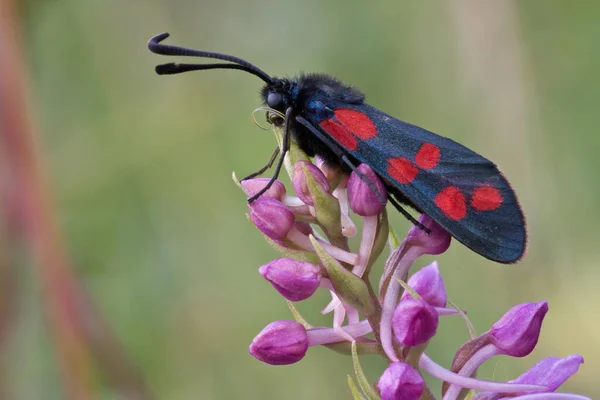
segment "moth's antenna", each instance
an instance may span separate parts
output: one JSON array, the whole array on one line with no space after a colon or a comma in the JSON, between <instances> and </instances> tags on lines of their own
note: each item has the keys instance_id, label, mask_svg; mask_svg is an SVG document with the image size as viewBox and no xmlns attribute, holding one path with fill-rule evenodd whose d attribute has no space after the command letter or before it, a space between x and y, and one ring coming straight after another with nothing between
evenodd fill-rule
<instances>
[{"instance_id":1,"label":"moth's antenna","mask_svg":"<svg viewBox=\"0 0 600 400\"><path fill-rule=\"evenodd\" d=\"M240 58L229 55L191 49L176 46L161 44L162 41L169 37L169 33L162 33L151 38L148 43L148 49L155 54L170 56L181 56L198 57L219 59L230 63L198 64L188 64L170 63L159 65L155 68L156 72L161 75L166 74L174 74L197 70L220 69L236 69L245 71L258 77L267 83L272 83L273 79L266 73L252 64Z\"/></svg>"}]
</instances>

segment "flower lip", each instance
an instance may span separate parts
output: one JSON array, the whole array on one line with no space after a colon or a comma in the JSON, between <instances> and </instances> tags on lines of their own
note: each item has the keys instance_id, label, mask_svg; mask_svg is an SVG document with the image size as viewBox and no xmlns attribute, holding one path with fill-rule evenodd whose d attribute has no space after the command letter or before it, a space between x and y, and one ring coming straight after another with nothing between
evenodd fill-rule
<instances>
[{"instance_id":1,"label":"flower lip","mask_svg":"<svg viewBox=\"0 0 600 400\"><path fill-rule=\"evenodd\" d=\"M286 320L272 322L266 326L254 339L249 347L249 353L256 358L268 364L275 365L286 365L295 363L301 360L306 354L308 347L308 336L303 326L297 322Z\"/></svg>"},{"instance_id":2,"label":"flower lip","mask_svg":"<svg viewBox=\"0 0 600 400\"><path fill-rule=\"evenodd\" d=\"M292 211L282 203L275 199L262 196L249 204L250 217L257 228L263 233L271 239L278 240L285 238L288 233L292 228L294 223L294 215Z\"/></svg>"},{"instance_id":3,"label":"flower lip","mask_svg":"<svg viewBox=\"0 0 600 400\"><path fill-rule=\"evenodd\" d=\"M513 307L498 321L493 325L489 332L490 340L502 353L515 357L523 357L529 354L535 347L539 338L542 322L548 310L548 304L544 301L536 303L524 303Z\"/></svg>"},{"instance_id":4,"label":"flower lip","mask_svg":"<svg viewBox=\"0 0 600 400\"><path fill-rule=\"evenodd\" d=\"M548 387L548 391L552 392L556 390L569 378L577 372L580 366L584 362L583 357L577 354L573 354L564 358L554 357L549 357L542 360L537 363L529 370L514 380L508 381L511 383L534 384L540 385Z\"/></svg>"},{"instance_id":5,"label":"flower lip","mask_svg":"<svg viewBox=\"0 0 600 400\"><path fill-rule=\"evenodd\" d=\"M351 209L357 214L363 216L374 216L380 214L384 209L387 201L387 190L379 178L371 168L366 164L361 164L357 169L358 173L352 171L347 187L349 204ZM379 193L379 195L370 187L374 186ZM370 185L364 181L366 180L372 184ZM366 179L362 179L359 173ZM385 200L382 203L382 198Z\"/></svg>"},{"instance_id":6,"label":"flower lip","mask_svg":"<svg viewBox=\"0 0 600 400\"><path fill-rule=\"evenodd\" d=\"M515 379L507 382L510 384L520 384L539 385L545 387L546 389L534 392L520 392L519 395L536 394L542 399L544 393L551 393L555 391L567 380L576 373L583 362L583 358L579 354L574 354L564 358L554 357L549 357L542 360L537 363L530 369ZM505 394L496 392L487 391L479 393L473 398L477 400L497 400L506 398ZM577 396L573 398L581 399L583 397Z\"/></svg>"},{"instance_id":7,"label":"flower lip","mask_svg":"<svg viewBox=\"0 0 600 400\"><path fill-rule=\"evenodd\" d=\"M392 362L381 376L377 384L382 400L416 400L420 398L424 390L424 386L425 382L418 372L409 365L403 362Z\"/></svg>"},{"instance_id":8,"label":"flower lip","mask_svg":"<svg viewBox=\"0 0 600 400\"><path fill-rule=\"evenodd\" d=\"M422 299L407 299L399 303L394 312L392 319L392 326L397 342L403 345L412 346L419 345L428 341L436 334L439 318L435 308Z\"/></svg>"},{"instance_id":9,"label":"flower lip","mask_svg":"<svg viewBox=\"0 0 600 400\"><path fill-rule=\"evenodd\" d=\"M291 301L299 301L307 299L315 293L319 286L322 279L321 266L310 263L287 258L280 258L260 267L259 271L262 276L271 283L276 290L287 299Z\"/></svg>"}]
</instances>

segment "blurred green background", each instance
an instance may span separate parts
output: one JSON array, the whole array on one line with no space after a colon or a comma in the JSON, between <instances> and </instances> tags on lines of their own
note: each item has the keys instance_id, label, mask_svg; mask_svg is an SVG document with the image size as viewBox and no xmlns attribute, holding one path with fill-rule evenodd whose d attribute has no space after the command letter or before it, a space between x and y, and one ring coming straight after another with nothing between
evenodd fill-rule
<instances>
[{"instance_id":1,"label":"blurred green background","mask_svg":"<svg viewBox=\"0 0 600 400\"><path fill-rule=\"evenodd\" d=\"M364 90L370 103L390 114L455 139L495 161L515 186L528 218L530 248L521 264L506 267L483 259L456 242L439 260L451 299L466 310L480 333L516 302L548 300L551 307L536 351L524 360L499 358L482 369L480 376L500 380L515 378L542 357L581 353L587 361L564 389L599 398L599 262L600 137L598 130L600 51L600 2L527 1L309 1L59 0L22 2L21 15L36 121L41 133L41 146L63 230L76 270L159 399L349 399L345 375L351 373L350 359L323 348L311 348L302 363L286 367L270 367L249 356L246 348L256 333L273 320L291 318L283 300L258 274L256 269L276 256L245 218L245 197L230 180L232 169L242 176L262 166L272 152L274 137L254 126L249 115L257 105L261 81L247 74L231 71L212 71L168 77L155 76L154 65L171 60L148 53L146 42L153 34L168 31L172 36L167 43L232 54L249 60L274 76L292 75L300 71L329 73ZM54 353L44 321L39 286L30 267L21 271L18 315L5 348L8 392L13 399L62 399ZM458 346L468 337L459 319L445 319L428 353L441 364L448 366ZM318 314L328 297L322 293L299 307L316 323L330 323ZM385 366L380 357L362 357L369 378L374 382ZM398 214L391 217L395 230L403 234L411 225ZM107 386L100 399L116 399Z\"/></svg>"}]
</instances>

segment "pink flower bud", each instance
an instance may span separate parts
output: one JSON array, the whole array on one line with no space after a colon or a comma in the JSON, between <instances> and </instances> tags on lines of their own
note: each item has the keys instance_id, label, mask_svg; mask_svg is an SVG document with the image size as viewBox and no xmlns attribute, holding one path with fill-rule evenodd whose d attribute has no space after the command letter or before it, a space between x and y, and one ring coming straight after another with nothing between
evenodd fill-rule
<instances>
[{"instance_id":1,"label":"pink flower bud","mask_svg":"<svg viewBox=\"0 0 600 400\"><path fill-rule=\"evenodd\" d=\"M314 205L314 202L308 186L307 178L305 172L307 171L324 192L328 192L330 188L328 180L320 169L308 161L299 161L294 166L294 171L292 181L297 196L307 205Z\"/></svg>"},{"instance_id":2,"label":"pink flower bud","mask_svg":"<svg viewBox=\"0 0 600 400\"><path fill-rule=\"evenodd\" d=\"M449 233L430 217L423 213L418 220L424 226L431 230L429 234L420 227L415 225L410 230L406 238L407 244L422 248L423 252L426 254L436 255L444 252L449 248L451 241L451 237Z\"/></svg>"},{"instance_id":3,"label":"pink flower bud","mask_svg":"<svg viewBox=\"0 0 600 400\"><path fill-rule=\"evenodd\" d=\"M387 191L380 179L370 167L365 164L361 164L357 169L365 179L364 181L356 172L352 172L348 182L347 189L350 208L357 214L363 216L374 216L379 214L384 210L387 200ZM365 180L371 183L371 186L375 187L379 193L379 196L369 185Z\"/></svg>"},{"instance_id":4,"label":"pink flower bud","mask_svg":"<svg viewBox=\"0 0 600 400\"><path fill-rule=\"evenodd\" d=\"M304 300L313 295L318 288L320 284L322 276L321 271L321 266L306 262L299 261L288 258L279 258L259 268L259 273L272 284L275 289L287 299L291 301L299 301Z\"/></svg>"},{"instance_id":5,"label":"pink flower bud","mask_svg":"<svg viewBox=\"0 0 600 400\"><path fill-rule=\"evenodd\" d=\"M439 317L434 307L430 305L422 299L408 299L399 303L394 312L392 319L392 326L396 340L399 344L410 346L415 346L426 342L432 338L435 334L437 329Z\"/></svg>"},{"instance_id":6,"label":"pink flower bud","mask_svg":"<svg viewBox=\"0 0 600 400\"><path fill-rule=\"evenodd\" d=\"M429 304L435 307L446 307L447 299L447 295L444 283L436 261L431 264L422 268L410 277L407 284L415 291ZM406 290L401 297L401 301L409 299L412 299L412 295Z\"/></svg>"},{"instance_id":7,"label":"pink flower bud","mask_svg":"<svg viewBox=\"0 0 600 400\"><path fill-rule=\"evenodd\" d=\"M294 215L291 210L279 201L268 197L261 197L249 204L250 216L254 224L260 231L273 240L280 240L286 237L286 236L293 226L294 222Z\"/></svg>"},{"instance_id":8,"label":"pink flower bud","mask_svg":"<svg viewBox=\"0 0 600 400\"><path fill-rule=\"evenodd\" d=\"M535 303L524 303L513 307L498 321L494 324L489 332L491 342L503 353L515 357L523 357L529 354L535 347L537 343L541 329L542 322L548 310L548 305L546 301Z\"/></svg>"},{"instance_id":9,"label":"pink flower bud","mask_svg":"<svg viewBox=\"0 0 600 400\"><path fill-rule=\"evenodd\" d=\"M296 363L304 357L308 348L308 336L304 327L300 324L294 321L283 320L273 322L265 327L254 339L249 347L249 353L259 360L272 365L284 365Z\"/></svg>"},{"instance_id":10,"label":"pink flower bud","mask_svg":"<svg viewBox=\"0 0 600 400\"><path fill-rule=\"evenodd\" d=\"M266 186L270 180L270 178L253 178L239 182L242 188L248 197L252 197ZM278 200L282 200L286 194L286 189L282 182L276 180L268 190L261 196L273 198Z\"/></svg>"},{"instance_id":11,"label":"pink flower bud","mask_svg":"<svg viewBox=\"0 0 600 400\"><path fill-rule=\"evenodd\" d=\"M383 373L377 384L380 394L382 400L418 400L421 396L424 390L424 381L420 374L408 364L401 362L392 362Z\"/></svg>"}]
</instances>

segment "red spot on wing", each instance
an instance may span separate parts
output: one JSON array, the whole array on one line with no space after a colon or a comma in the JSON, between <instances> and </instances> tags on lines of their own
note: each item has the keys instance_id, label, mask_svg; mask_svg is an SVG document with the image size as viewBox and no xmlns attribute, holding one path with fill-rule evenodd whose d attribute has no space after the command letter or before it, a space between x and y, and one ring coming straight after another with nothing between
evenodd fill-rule
<instances>
[{"instance_id":1,"label":"red spot on wing","mask_svg":"<svg viewBox=\"0 0 600 400\"><path fill-rule=\"evenodd\" d=\"M440 157L440 149L436 146L430 143L424 143L418 151L415 156L415 161L417 165L421 168L425 169L429 169L433 168L438 164Z\"/></svg>"},{"instance_id":2,"label":"red spot on wing","mask_svg":"<svg viewBox=\"0 0 600 400\"><path fill-rule=\"evenodd\" d=\"M402 157L392 158L388 160L388 166L387 171L391 177L397 181L402 184L407 184L411 182L415 179L419 172L416 166L413 165L410 160Z\"/></svg>"},{"instance_id":3,"label":"red spot on wing","mask_svg":"<svg viewBox=\"0 0 600 400\"><path fill-rule=\"evenodd\" d=\"M346 149L352 151L356 149L357 145L357 141L355 137L343 126L339 123L331 119L325 120L320 123L321 127Z\"/></svg>"},{"instance_id":4,"label":"red spot on wing","mask_svg":"<svg viewBox=\"0 0 600 400\"><path fill-rule=\"evenodd\" d=\"M366 140L374 137L377 133L377 128L370 118L365 114L355 110L344 108L339 108L334 111L335 117L343 127L344 127L350 132L361 139Z\"/></svg>"},{"instance_id":5,"label":"red spot on wing","mask_svg":"<svg viewBox=\"0 0 600 400\"><path fill-rule=\"evenodd\" d=\"M490 187L480 187L475 190L472 195L470 204L474 208L479 211L489 211L494 210L500 207L503 201L503 197L498 189Z\"/></svg>"},{"instance_id":6,"label":"red spot on wing","mask_svg":"<svg viewBox=\"0 0 600 400\"><path fill-rule=\"evenodd\" d=\"M435 203L445 215L454 220L459 220L465 217L467 213L466 203L464 194L456 186L450 186L445 188L437 194L434 200Z\"/></svg>"}]
</instances>

